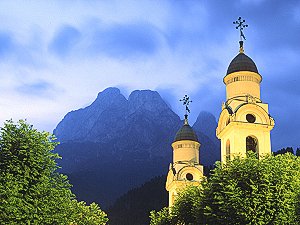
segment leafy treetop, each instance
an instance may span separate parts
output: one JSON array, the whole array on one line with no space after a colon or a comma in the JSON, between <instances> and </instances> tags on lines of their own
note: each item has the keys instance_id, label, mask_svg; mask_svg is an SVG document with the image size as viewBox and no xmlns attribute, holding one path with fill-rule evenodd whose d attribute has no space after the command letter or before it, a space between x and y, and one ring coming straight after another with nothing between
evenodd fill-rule
<instances>
[{"instance_id":1,"label":"leafy treetop","mask_svg":"<svg viewBox=\"0 0 300 225\"><path fill-rule=\"evenodd\" d=\"M271 156L258 160L254 154L242 159L236 158L224 164L218 163L212 174L207 180L203 181L199 187L191 186L180 193L170 213L168 209L164 209L158 212L152 211L150 216L151 220L151 225L168 225L183 224L196 225L206 224L210 225L233 224L293 224L300 224L300 158L288 153L283 155Z\"/></svg>"},{"instance_id":2,"label":"leafy treetop","mask_svg":"<svg viewBox=\"0 0 300 225\"><path fill-rule=\"evenodd\" d=\"M93 204L86 206L84 202L77 202L75 195L71 192L69 183L66 176L57 172L58 167L55 161L60 157L52 152L57 144L53 141L55 137L46 132L40 132L35 129L25 121L20 120L17 124L10 120L4 124L0 131L0 224L76 224L80 225L105 224L107 221L106 214L100 210L99 205Z\"/></svg>"}]
</instances>

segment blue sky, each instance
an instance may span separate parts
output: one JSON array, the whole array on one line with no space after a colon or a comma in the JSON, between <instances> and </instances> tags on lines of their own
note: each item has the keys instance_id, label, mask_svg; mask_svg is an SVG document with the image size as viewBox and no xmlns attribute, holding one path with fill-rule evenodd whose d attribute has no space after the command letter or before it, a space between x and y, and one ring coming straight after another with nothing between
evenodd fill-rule
<instances>
[{"instance_id":1,"label":"blue sky","mask_svg":"<svg viewBox=\"0 0 300 225\"><path fill-rule=\"evenodd\" d=\"M188 1L170 0L136 1L132 0L114 1L79 0L35 1L0 1L0 121L25 118L37 128L51 132L67 112L89 105L96 97L98 93L108 87L114 86L119 87L125 96L135 89L146 89L157 90L170 104L176 113L182 114L183 110L178 99L188 93L193 100L191 117L193 121L201 110L211 111L217 118L221 110L221 105L225 98L225 87L222 81L230 62L238 52L239 35L232 22L242 15L249 26L246 31L245 53L254 60L263 78L262 87L262 101L269 103L270 113L275 119L276 124L272 134L272 144L274 150L287 146L300 147L300 88L300 1L294 0L285 1L267 0L232 0Z\"/></svg>"}]
</instances>

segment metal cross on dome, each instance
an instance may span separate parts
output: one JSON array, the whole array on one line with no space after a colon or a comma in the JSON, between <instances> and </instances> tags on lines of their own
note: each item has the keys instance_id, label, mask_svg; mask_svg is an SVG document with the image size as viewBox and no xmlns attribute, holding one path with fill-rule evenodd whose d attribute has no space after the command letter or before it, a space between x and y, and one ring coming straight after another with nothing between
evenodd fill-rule
<instances>
[{"instance_id":1,"label":"metal cross on dome","mask_svg":"<svg viewBox=\"0 0 300 225\"><path fill-rule=\"evenodd\" d=\"M246 40L245 36L243 32L243 29L247 27L248 27L248 25L243 23L245 23L245 20L240 17L239 16L238 20L237 20L234 22L232 23L237 25L236 28L237 29L241 30L240 31L240 40L242 41L243 39Z\"/></svg>"},{"instance_id":2,"label":"metal cross on dome","mask_svg":"<svg viewBox=\"0 0 300 225\"><path fill-rule=\"evenodd\" d=\"M188 95L184 95L183 99L180 99L180 101L182 101L184 106L185 106L186 113L185 114L185 115L189 115L187 114L190 113L189 104L193 101L191 101L189 96Z\"/></svg>"}]
</instances>

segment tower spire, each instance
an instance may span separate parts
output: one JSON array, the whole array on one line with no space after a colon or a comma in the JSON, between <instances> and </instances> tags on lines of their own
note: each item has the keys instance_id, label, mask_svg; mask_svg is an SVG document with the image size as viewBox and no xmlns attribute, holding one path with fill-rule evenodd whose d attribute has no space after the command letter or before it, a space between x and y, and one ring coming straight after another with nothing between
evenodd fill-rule
<instances>
[{"instance_id":1,"label":"tower spire","mask_svg":"<svg viewBox=\"0 0 300 225\"><path fill-rule=\"evenodd\" d=\"M188 113L190 113L189 104L193 101L191 101L189 96L188 95L184 95L183 99L180 99L181 102L182 100L184 107L185 105L185 113L184 117L185 117L184 121L184 125L188 125Z\"/></svg>"},{"instance_id":2,"label":"tower spire","mask_svg":"<svg viewBox=\"0 0 300 225\"><path fill-rule=\"evenodd\" d=\"M246 40L246 38L243 31L244 29L244 28L248 27L248 25L243 23L245 23L245 20L240 17L237 18L239 19L235 21L232 23L236 25L236 29L239 29L240 33L240 42L239 40L240 47L239 51L240 53L244 53L243 44L243 40Z\"/></svg>"}]
</instances>

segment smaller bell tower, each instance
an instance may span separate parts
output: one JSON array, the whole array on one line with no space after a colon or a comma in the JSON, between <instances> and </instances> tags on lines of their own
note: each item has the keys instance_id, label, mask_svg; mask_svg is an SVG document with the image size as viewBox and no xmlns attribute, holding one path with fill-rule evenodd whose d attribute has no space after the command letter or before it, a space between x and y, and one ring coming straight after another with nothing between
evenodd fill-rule
<instances>
[{"instance_id":1,"label":"smaller bell tower","mask_svg":"<svg viewBox=\"0 0 300 225\"><path fill-rule=\"evenodd\" d=\"M173 205L177 195L179 191L183 189L188 185L199 185L203 178L203 167L200 163L199 158L199 152L200 144L196 134L188 122L188 113L190 113L189 104L191 102L186 94L182 100L186 110L184 124L176 134L175 138L172 144L173 152L173 161L170 165L166 183L166 189L169 193L169 208Z\"/></svg>"}]
</instances>

